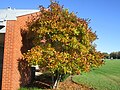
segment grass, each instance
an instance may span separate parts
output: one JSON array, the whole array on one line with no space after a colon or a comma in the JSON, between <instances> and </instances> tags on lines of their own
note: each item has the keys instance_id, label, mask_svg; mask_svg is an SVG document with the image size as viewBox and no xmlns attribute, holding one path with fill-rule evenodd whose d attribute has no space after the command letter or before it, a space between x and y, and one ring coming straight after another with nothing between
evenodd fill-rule
<instances>
[{"instance_id":1,"label":"grass","mask_svg":"<svg viewBox=\"0 0 120 90\"><path fill-rule=\"evenodd\" d=\"M30 88L22 87L18 90L41 90L43 89L34 88Z\"/></svg>"},{"instance_id":2,"label":"grass","mask_svg":"<svg viewBox=\"0 0 120 90\"><path fill-rule=\"evenodd\" d=\"M91 71L91 72L81 74L83 75L78 75L74 76L72 80L77 83L81 84L94 88L96 90L120 90L120 60L106 60L105 65L103 65L99 68Z\"/></svg>"}]
</instances>

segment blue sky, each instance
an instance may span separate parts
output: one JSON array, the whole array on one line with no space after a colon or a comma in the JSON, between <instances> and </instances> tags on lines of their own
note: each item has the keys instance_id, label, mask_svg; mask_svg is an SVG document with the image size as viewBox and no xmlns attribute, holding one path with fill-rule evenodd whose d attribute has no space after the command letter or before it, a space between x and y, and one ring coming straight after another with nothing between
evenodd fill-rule
<instances>
[{"instance_id":1,"label":"blue sky","mask_svg":"<svg viewBox=\"0 0 120 90\"><path fill-rule=\"evenodd\" d=\"M64 8L68 8L70 10L68 11L78 12L77 16L83 18L90 18L91 20L91 22L89 26L92 27L93 31L96 31L96 35L97 34L99 39L94 42L97 44L97 49L98 51L107 52L109 53L115 51L120 51L120 17L120 0L56 0L62 5L64 5ZM46 8L50 3L50 1L48 0L1 0L1 2L0 9L1 9L5 8L10 7L18 9L38 9L38 6L41 5L45 6Z\"/></svg>"}]
</instances>

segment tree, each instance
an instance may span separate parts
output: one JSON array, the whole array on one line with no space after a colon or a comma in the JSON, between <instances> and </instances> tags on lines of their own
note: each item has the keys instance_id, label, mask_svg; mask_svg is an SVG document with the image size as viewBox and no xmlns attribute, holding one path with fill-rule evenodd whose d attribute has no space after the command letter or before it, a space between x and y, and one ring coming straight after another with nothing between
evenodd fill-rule
<instances>
[{"instance_id":1,"label":"tree","mask_svg":"<svg viewBox=\"0 0 120 90\"><path fill-rule=\"evenodd\" d=\"M110 58L117 59L117 54L118 56L117 52L111 52L110 54Z\"/></svg>"},{"instance_id":2,"label":"tree","mask_svg":"<svg viewBox=\"0 0 120 90\"><path fill-rule=\"evenodd\" d=\"M118 52L112 52L110 53L110 57L114 59L120 59L120 51L116 51Z\"/></svg>"},{"instance_id":3,"label":"tree","mask_svg":"<svg viewBox=\"0 0 120 90\"><path fill-rule=\"evenodd\" d=\"M120 51L118 51L118 53L117 56L118 54L117 58L120 59Z\"/></svg>"},{"instance_id":4,"label":"tree","mask_svg":"<svg viewBox=\"0 0 120 90\"><path fill-rule=\"evenodd\" d=\"M105 59L110 59L110 55L106 52L103 53Z\"/></svg>"},{"instance_id":5,"label":"tree","mask_svg":"<svg viewBox=\"0 0 120 90\"><path fill-rule=\"evenodd\" d=\"M68 9L65 9L57 3L55 2L51 2L51 5L46 10L42 5L40 8L40 14L33 18L32 22L28 22L28 37L31 38L32 38L33 47L25 53L23 54L24 58L29 64L30 65L39 65L40 68L43 68L48 71L56 75L58 75L58 79L57 80L61 77L62 74L79 74L84 71L89 71L91 67L97 67L101 65L103 63L101 59L103 58L103 56L99 51L98 53L93 45L93 41L97 39L96 33L93 33L91 29L88 26L89 19L88 21L77 17L73 12L69 12Z\"/></svg>"}]
</instances>

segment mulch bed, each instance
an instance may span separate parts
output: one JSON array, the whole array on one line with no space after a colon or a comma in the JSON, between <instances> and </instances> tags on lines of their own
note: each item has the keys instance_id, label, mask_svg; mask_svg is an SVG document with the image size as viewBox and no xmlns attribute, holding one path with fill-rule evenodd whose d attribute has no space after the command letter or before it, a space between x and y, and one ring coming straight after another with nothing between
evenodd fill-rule
<instances>
[{"instance_id":1,"label":"mulch bed","mask_svg":"<svg viewBox=\"0 0 120 90\"><path fill-rule=\"evenodd\" d=\"M78 84L72 81L71 77L68 77L64 82L60 82L58 89L59 90L95 90L92 88L90 88L83 85Z\"/></svg>"}]
</instances>

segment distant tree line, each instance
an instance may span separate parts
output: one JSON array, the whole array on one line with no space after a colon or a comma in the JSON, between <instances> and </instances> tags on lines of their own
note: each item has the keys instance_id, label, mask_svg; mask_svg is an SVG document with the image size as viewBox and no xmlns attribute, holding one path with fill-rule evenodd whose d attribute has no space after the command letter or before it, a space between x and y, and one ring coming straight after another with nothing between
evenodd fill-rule
<instances>
[{"instance_id":1,"label":"distant tree line","mask_svg":"<svg viewBox=\"0 0 120 90\"><path fill-rule=\"evenodd\" d=\"M104 54L104 58L107 59L120 59L120 51L116 52L112 52L109 54L105 52L102 54Z\"/></svg>"}]
</instances>

